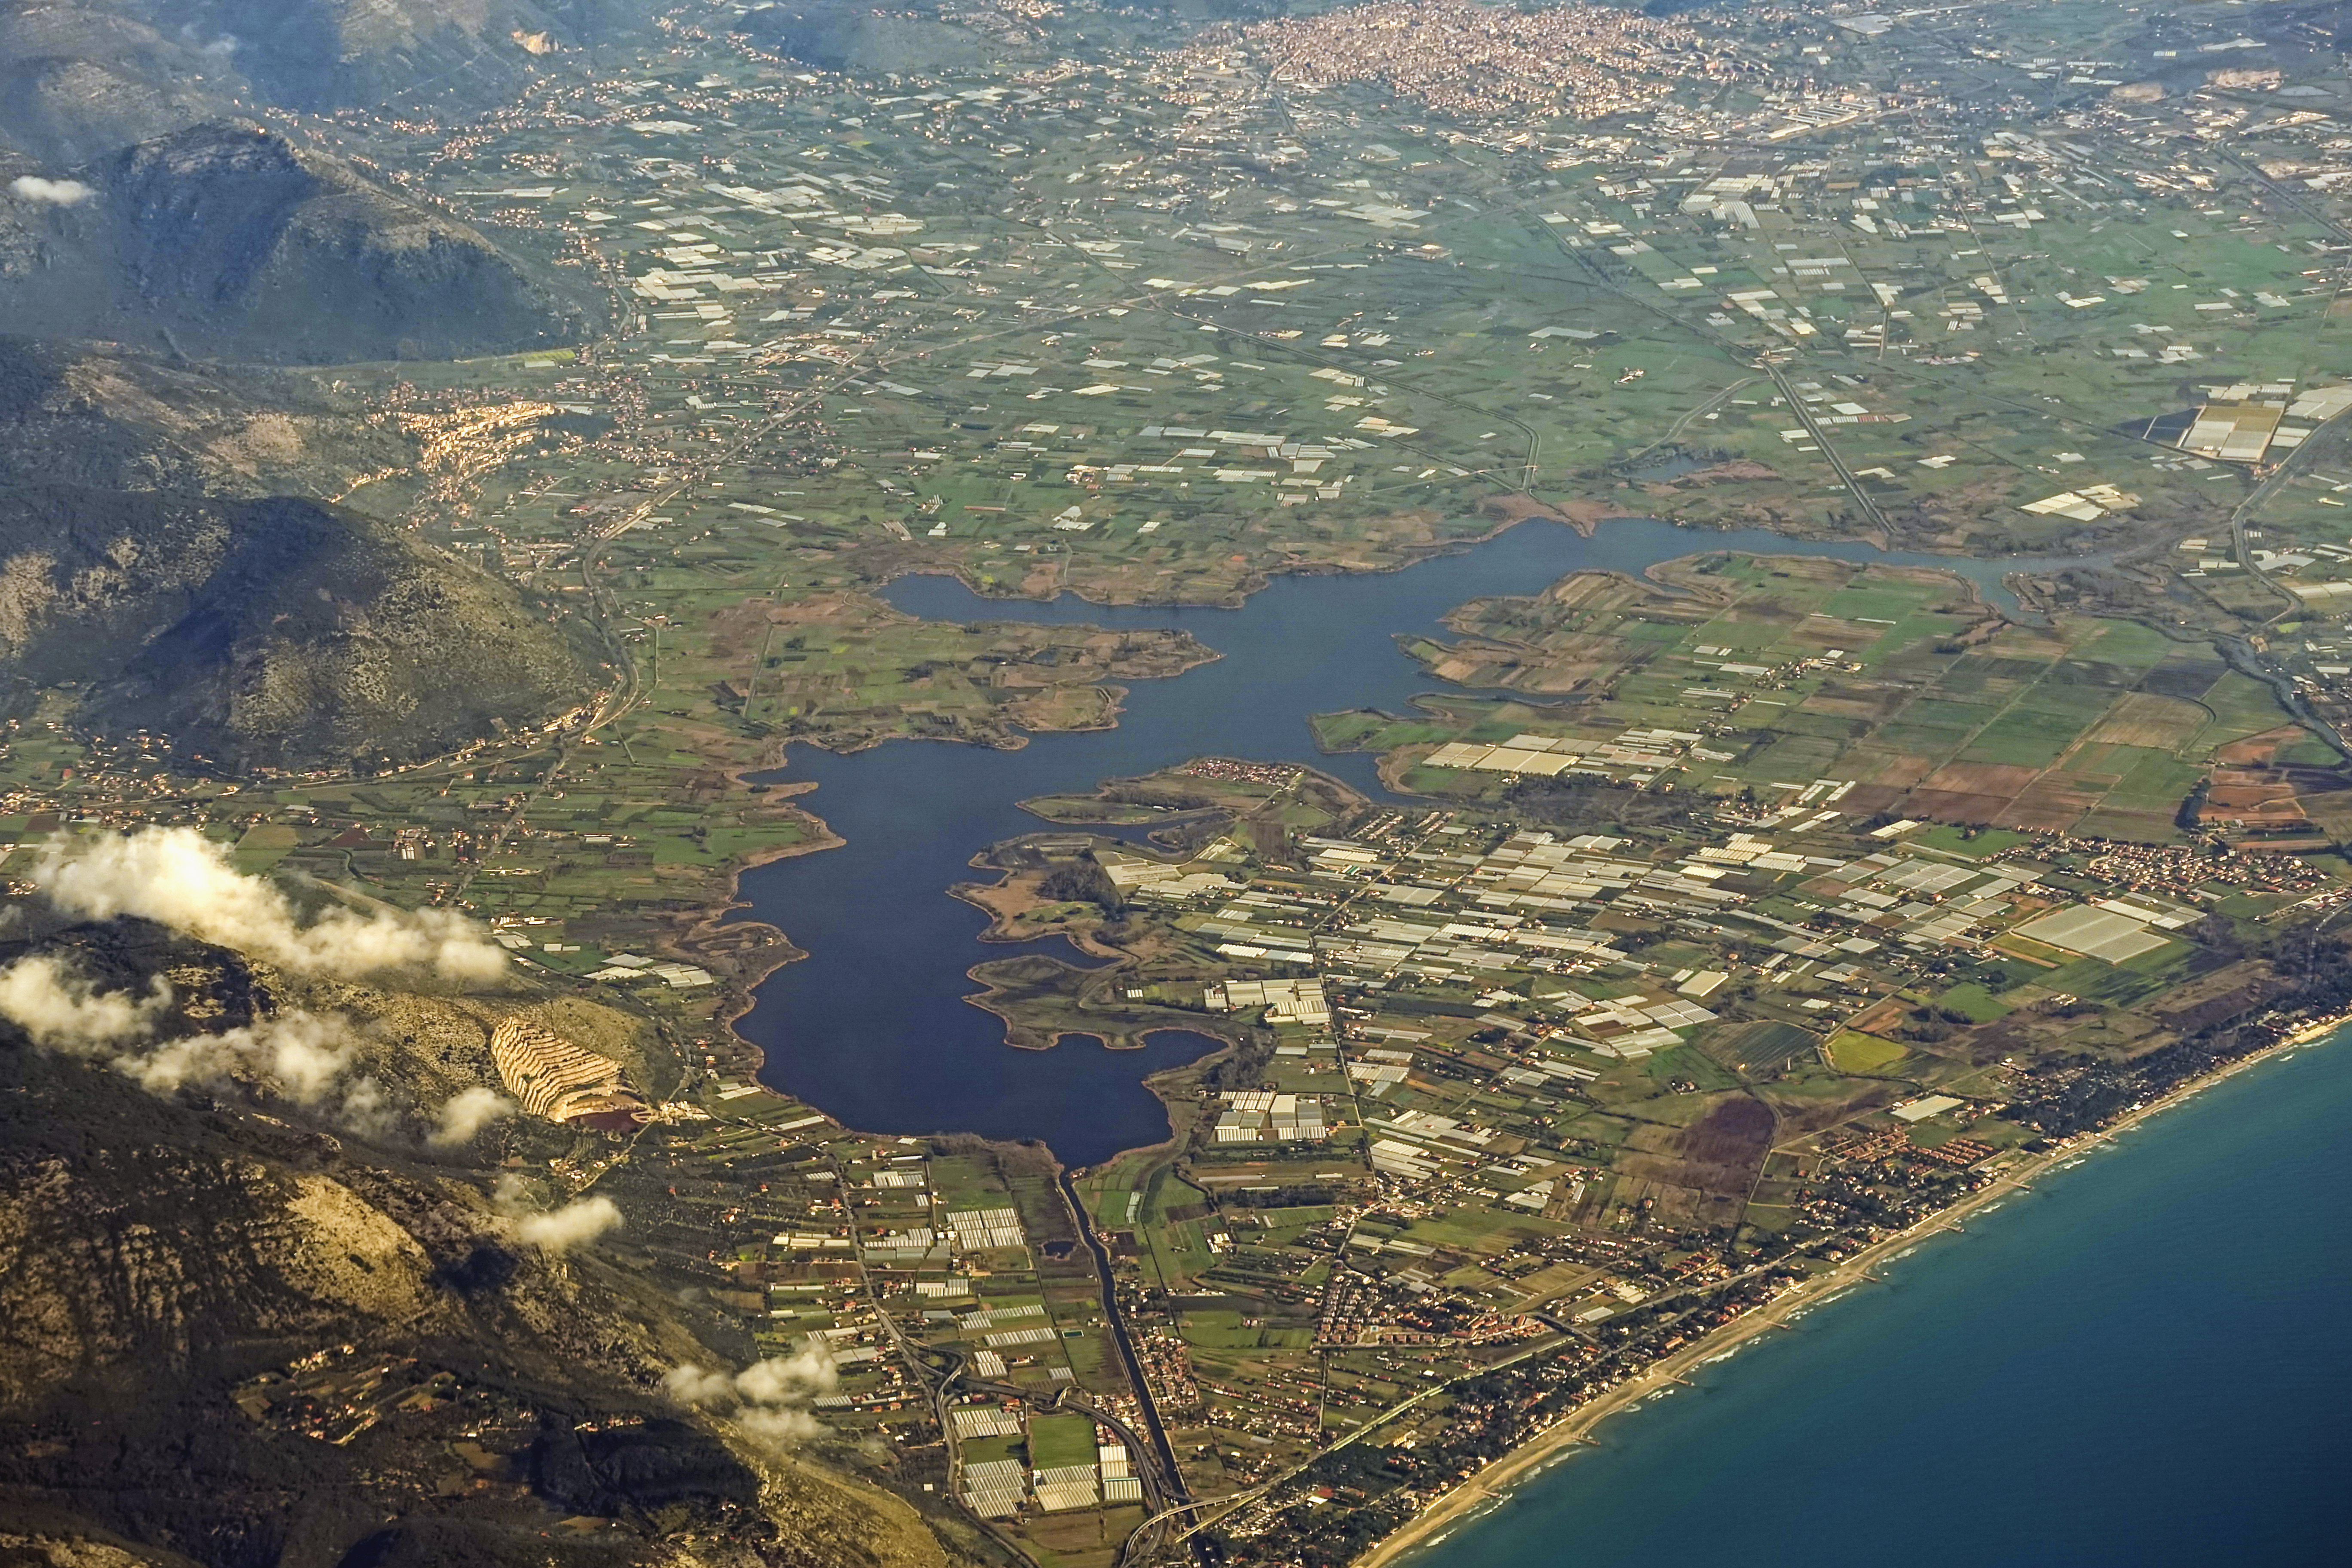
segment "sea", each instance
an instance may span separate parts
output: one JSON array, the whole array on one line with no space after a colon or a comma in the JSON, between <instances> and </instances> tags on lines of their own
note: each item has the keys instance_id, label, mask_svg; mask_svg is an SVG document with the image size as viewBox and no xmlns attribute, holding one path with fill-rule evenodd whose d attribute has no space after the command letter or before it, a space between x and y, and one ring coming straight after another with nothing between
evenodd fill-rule
<instances>
[{"instance_id":1,"label":"sea","mask_svg":"<svg viewBox=\"0 0 2352 1568\"><path fill-rule=\"evenodd\" d=\"M2352 1032L2263 1061L2171 1108L1880 1270L1883 1284L1864 1284L1696 1372L1694 1384L1619 1414L1496 1507L1412 1556L1412 1568L2273 1568L2352 1563L2343 1506L2352 1481Z\"/></svg>"},{"instance_id":2,"label":"sea","mask_svg":"<svg viewBox=\"0 0 2352 1568\"><path fill-rule=\"evenodd\" d=\"M1881 1568L2352 1563L2352 1524L2337 1521L2352 1452L2352 1039L2257 1065L1890 1264L1883 1276L1698 1372L1696 1384L1612 1419L1581 1448L1420 1554L1415 1568ZM1543 521L1390 574L1284 577L1234 610L984 600L943 576L902 578L886 592L898 608L930 618L1185 627L1222 657L1176 678L1135 683L1116 730L1035 736L1017 751L898 741L845 757L795 745L772 779L818 786L801 799L848 841L845 847L758 867L741 879L742 916L772 921L810 954L768 978L739 1028L767 1053L761 1078L865 1131L1038 1139L1075 1167L1165 1139L1169 1122L1143 1077L1216 1047L1200 1033L1170 1030L1133 1051L1076 1037L1045 1052L1010 1048L998 1018L970 1005L969 965L1024 949L979 942L984 916L945 892L988 843L1045 826L1016 803L1212 754L1311 763L1379 798L1372 757L1317 756L1305 721L1311 713L1367 706L1402 713L1433 684L1396 644L1398 634L1440 635L1444 613L1479 595L1532 594L1575 569L1633 572L1698 551L1725 549L1948 565L2009 607L2000 575L2037 562L1950 561L1624 520L1587 537ZM1035 949L1087 963L1058 939Z\"/></svg>"}]
</instances>

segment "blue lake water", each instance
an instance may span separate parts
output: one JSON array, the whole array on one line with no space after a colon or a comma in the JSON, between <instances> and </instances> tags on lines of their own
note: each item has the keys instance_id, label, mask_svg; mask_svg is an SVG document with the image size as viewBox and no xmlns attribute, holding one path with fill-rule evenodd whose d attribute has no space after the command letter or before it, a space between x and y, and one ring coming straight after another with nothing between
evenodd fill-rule
<instances>
[{"instance_id":1,"label":"blue lake water","mask_svg":"<svg viewBox=\"0 0 2352 1568\"><path fill-rule=\"evenodd\" d=\"M900 609L932 619L1039 621L1186 629L1223 657L1174 679L1136 683L1115 731L1037 735L1015 752L903 740L844 757L796 745L772 779L816 783L803 802L847 841L846 847L772 863L741 878L748 915L777 925L810 955L769 977L738 1030L767 1053L762 1079L867 1131L903 1133L958 1131L1045 1141L1066 1163L1084 1166L1167 1136L1165 1112L1141 1079L1214 1047L1205 1036L1171 1032L1139 1050L1112 1051L1091 1040L1067 1040L1049 1052L1010 1048L996 1017L967 1005L970 965L1020 950L977 940L986 918L944 890L976 876L969 858L990 843L1045 826L1015 803L1045 793L1089 790L1106 777L1143 773L1203 754L1311 762L1371 795L1379 792L1371 756L1317 757L1306 722L1310 713L1368 706L1401 712L1433 684L1395 645L1398 633L1439 632L1439 617L1473 596L1533 593L1580 568L1633 572L1699 551L1730 549L1947 566L1970 576L1994 602L2013 605L1999 576L2028 563L1880 553L1863 544L1800 544L1760 531L1699 533L1630 518L1606 524L1590 540L1555 523L1528 522L1482 544L1391 574L1279 578L1240 608L1101 607L1067 596L1048 603L982 599L951 577L902 578L886 595Z\"/></svg>"},{"instance_id":2,"label":"blue lake water","mask_svg":"<svg viewBox=\"0 0 2352 1568\"><path fill-rule=\"evenodd\" d=\"M1414 1568L1845 1568L1896 1559L1917 1568L2352 1562L2333 1510L2352 1450L2352 1042L2253 1068L1890 1268L1887 1285L1862 1289L1700 1373L1700 1384L1608 1423L1601 1439L1423 1555ZM1306 715L1362 705L1401 710L1430 683L1393 644L1477 595L1532 592L1579 567L1629 571L1707 547L1873 557L1864 546L1798 547L1767 534L1701 535L1623 521L1586 541L1558 526L1528 523L1481 547L1387 575L1279 580L1238 611L982 601L950 579L904 579L888 597L923 616L1182 626L1227 657L1174 679L1138 683L1117 731L1039 736L1015 752L907 741L844 758L797 746L776 776L818 784L805 800L849 846L768 866L742 879L751 914L775 923L812 954L766 981L741 1029L768 1053L762 1077L865 1130L1042 1138L1073 1165L1164 1138L1167 1121L1141 1078L1212 1047L1204 1037L1170 1035L1131 1053L1069 1040L1047 1053L1008 1048L998 1020L967 1005L969 964L1015 950L980 942L981 913L944 894L983 845L1041 826L1013 803L1212 753L1309 762L1372 790L1371 758L1314 756ZM2005 563L1955 563L1982 583Z\"/></svg>"},{"instance_id":3,"label":"blue lake water","mask_svg":"<svg viewBox=\"0 0 2352 1568\"><path fill-rule=\"evenodd\" d=\"M1602 1424L1600 1445L1559 1462L1500 1507L1413 1557L1412 1568L1875 1568L1892 1559L1910 1568L2205 1568L2218 1564L2340 1564L2352 1560L2340 1510L2352 1448L2352 1037L2261 1065L2136 1129L2125 1139L1883 1270L1886 1280L1811 1310L1790 1332L1763 1336L1682 1390Z\"/></svg>"}]
</instances>

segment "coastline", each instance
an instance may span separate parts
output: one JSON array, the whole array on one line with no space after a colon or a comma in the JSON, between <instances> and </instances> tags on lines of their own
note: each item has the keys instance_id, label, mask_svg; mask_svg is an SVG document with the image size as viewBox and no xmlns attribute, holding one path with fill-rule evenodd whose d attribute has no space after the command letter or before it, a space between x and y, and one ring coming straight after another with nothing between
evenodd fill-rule
<instances>
[{"instance_id":1,"label":"coastline","mask_svg":"<svg viewBox=\"0 0 2352 1568\"><path fill-rule=\"evenodd\" d=\"M1713 1361L1876 1276L1873 1270L1939 1230L1962 1228L1964 1221L2044 1174L2119 1137L2152 1115L2269 1058L2343 1030L2343 1019L2313 1023L2173 1089L2150 1103L2121 1114L2109 1126L2079 1134L2043 1155L2021 1156L2015 1168L1990 1179L1989 1184L1784 1291L1735 1321L1611 1386L1450 1490L1433 1499L1424 1510L1356 1561L1387 1565L1448 1539L1456 1529L1502 1504L1523 1481L1566 1456L1610 1416L1686 1379L1698 1364ZM1011 1039L1010 1020L983 995L965 998L1008 1026L1007 1045L1045 1049L1060 1043L1066 1030L1041 1043ZM1979 583L1956 572L1946 573L1973 605L1994 615ZM981 885L959 882L942 889L997 921L997 913L970 893ZM1647 569L1670 584L1677 565L1707 552L1702 547ZM828 834L827 841L794 847L788 854L808 853L845 842ZM729 1013L726 1022L736 1041L749 1045L732 1027L750 1009L748 1005ZM793 950L765 967L761 977L801 955ZM1117 729L1123 714L1115 709L1108 722L1085 729ZM1121 1154L1169 1148L1167 1139ZM1147 1078L1143 1086L1168 1104L1157 1083ZM1171 1140L1181 1132L1171 1105ZM741 908L739 881L736 900L722 908ZM972 968L966 979L987 984ZM817 787L803 780L794 793ZM1197 1033L1218 1035L1187 1023ZM828 1115L836 1127L849 1124Z\"/></svg>"},{"instance_id":2,"label":"coastline","mask_svg":"<svg viewBox=\"0 0 2352 1568\"><path fill-rule=\"evenodd\" d=\"M1737 1321L1653 1363L1449 1491L1355 1561L1350 1568L1383 1568L1440 1543L1474 1516L1506 1502L1516 1489L1563 1456L1562 1449L1596 1441L1589 1433L1601 1422L1685 1380L1691 1371L1861 1284L1878 1282L1871 1269L1941 1231L1961 1228L1958 1222L2031 1184L2032 1181L2243 1071L2301 1047L2352 1033L2352 1014L2317 1021L2124 1115L2109 1127L2079 1136L1905 1230L1895 1232Z\"/></svg>"}]
</instances>

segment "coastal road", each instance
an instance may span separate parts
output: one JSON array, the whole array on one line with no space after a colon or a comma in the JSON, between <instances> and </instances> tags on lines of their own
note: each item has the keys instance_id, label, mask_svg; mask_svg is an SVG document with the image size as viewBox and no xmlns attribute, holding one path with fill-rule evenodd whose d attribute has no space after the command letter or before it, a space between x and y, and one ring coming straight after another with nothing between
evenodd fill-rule
<instances>
[{"instance_id":1,"label":"coastal road","mask_svg":"<svg viewBox=\"0 0 2352 1568\"><path fill-rule=\"evenodd\" d=\"M1320 1459L1360 1440L1427 1402L1448 1394L1462 1383L1486 1377L1559 1352L1575 1342L1591 1342L1586 1330L1570 1328L1532 1313L1558 1331L1558 1337L1546 1336L1521 1352L1476 1371L1420 1391L1375 1415L1294 1466L1251 1488L1217 1499L1170 1508L1147 1521L1147 1526L1202 1509L1213 1509L1187 1528L1181 1539L1210 1526L1239 1508L1297 1478ZM1717 1279L1698 1282L1655 1294L1640 1303L1646 1310L1678 1299L1723 1291L1772 1271L1778 1264L1757 1266ZM1669 1324L1653 1324L1651 1333L1609 1352L1601 1364L1623 1358Z\"/></svg>"}]
</instances>

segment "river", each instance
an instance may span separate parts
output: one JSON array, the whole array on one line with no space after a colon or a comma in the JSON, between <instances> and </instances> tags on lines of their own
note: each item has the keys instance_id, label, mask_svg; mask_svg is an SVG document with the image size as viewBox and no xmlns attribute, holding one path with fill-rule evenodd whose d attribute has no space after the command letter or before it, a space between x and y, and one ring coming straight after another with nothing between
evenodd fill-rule
<instances>
[{"instance_id":1,"label":"river","mask_svg":"<svg viewBox=\"0 0 2352 1568\"><path fill-rule=\"evenodd\" d=\"M1015 804L1038 794L1089 790L1104 778L1143 773L1203 754L1311 762L1371 795L1381 794L1370 755L1318 758L1306 723L1309 714L1365 706L1401 711L1434 683L1396 647L1397 634L1439 632L1443 615L1477 595L1533 593L1580 568L1634 572L1699 551L1731 550L1939 565L1968 574L1994 603L2014 605L1999 577L2031 563L1878 552L1860 543L1803 543L1759 531L1697 533L1644 519L1607 522L1590 539L1559 524L1529 521L1474 547L1390 574L1281 577L1239 608L1101 607L1067 596L1050 602L983 600L951 577L917 576L893 583L886 595L900 609L932 619L1043 621L1186 629L1223 657L1176 678L1136 683L1115 730L1036 735L1014 752L935 742L892 742L846 757L796 745L771 779L815 783L804 803L846 840L845 847L771 863L743 875L746 916L772 922L810 955L766 979L738 1030L767 1054L761 1079L865 1131L893 1133L961 1131L1045 1141L1066 1163L1084 1166L1167 1136L1165 1110L1141 1079L1214 1048L1209 1037L1180 1030L1154 1036L1141 1050L1113 1051L1087 1037L1042 1052L1008 1047L999 1019L968 1005L970 966L1021 949L979 941L986 918L944 890L975 876L969 858L988 844L1045 826Z\"/></svg>"},{"instance_id":2,"label":"river","mask_svg":"<svg viewBox=\"0 0 2352 1568\"><path fill-rule=\"evenodd\" d=\"M2352 1292L2352 1037L2260 1064L2156 1118L1883 1271L1885 1280L1815 1308L1789 1333L1763 1336L1672 1394L1602 1424L1599 1447L1574 1452L1491 1512L1413 1556L1412 1568L1865 1568L1896 1558L1909 1568L2207 1568L2213 1564L2337 1564L2352 1559L2338 1512L2352 1442L2352 1350L2343 1306Z\"/></svg>"}]
</instances>

